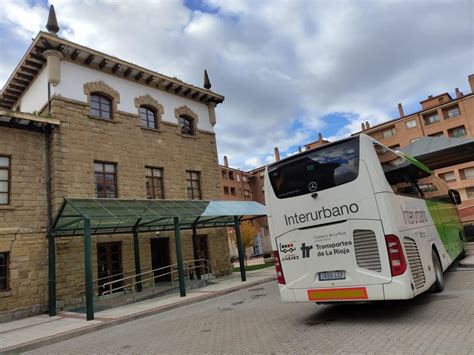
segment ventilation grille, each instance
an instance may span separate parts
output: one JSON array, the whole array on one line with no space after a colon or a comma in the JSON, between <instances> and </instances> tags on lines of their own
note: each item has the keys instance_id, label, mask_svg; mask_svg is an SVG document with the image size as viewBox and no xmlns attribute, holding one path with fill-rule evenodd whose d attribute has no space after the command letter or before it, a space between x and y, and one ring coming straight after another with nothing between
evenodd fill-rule
<instances>
[{"instance_id":1,"label":"ventilation grille","mask_svg":"<svg viewBox=\"0 0 474 355\"><path fill-rule=\"evenodd\" d=\"M419 253L417 247L416 243L413 239L409 238L404 238L404 244L407 257L414 284L416 289L423 287L425 284L425 277Z\"/></svg>"},{"instance_id":2,"label":"ventilation grille","mask_svg":"<svg viewBox=\"0 0 474 355\"><path fill-rule=\"evenodd\" d=\"M380 256L375 233L371 230L354 230L353 234L355 251L357 264L360 267L370 270L378 272L382 271L381 266Z\"/></svg>"}]
</instances>

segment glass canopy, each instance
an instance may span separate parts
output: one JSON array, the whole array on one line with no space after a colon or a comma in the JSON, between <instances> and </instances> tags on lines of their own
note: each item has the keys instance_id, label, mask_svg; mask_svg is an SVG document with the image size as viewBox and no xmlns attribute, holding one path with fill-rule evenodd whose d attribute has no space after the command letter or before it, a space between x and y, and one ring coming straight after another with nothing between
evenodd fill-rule
<instances>
[{"instance_id":1,"label":"glass canopy","mask_svg":"<svg viewBox=\"0 0 474 355\"><path fill-rule=\"evenodd\" d=\"M246 220L266 216L265 205L252 201L212 201L190 200L139 200L84 198L65 198L61 207L54 221L52 231L53 236L65 236L84 235L84 219L90 220L91 234L111 234L140 232L174 230L174 218L179 217L180 229L206 228L230 226L234 225L234 216L238 216L240 220Z\"/></svg>"}]
</instances>

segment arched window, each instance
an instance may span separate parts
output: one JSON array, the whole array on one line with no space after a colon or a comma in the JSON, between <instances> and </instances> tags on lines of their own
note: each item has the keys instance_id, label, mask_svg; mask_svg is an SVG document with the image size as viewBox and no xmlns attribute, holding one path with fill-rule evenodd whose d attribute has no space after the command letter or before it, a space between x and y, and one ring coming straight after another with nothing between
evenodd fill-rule
<instances>
[{"instance_id":1,"label":"arched window","mask_svg":"<svg viewBox=\"0 0 474 355\"><path fill-rule=\"evenodd\" d=\"M141 105L143 106L140 106L140 116L141 126L143 127L157 129L157 114L155 109L150 106L145 105Z\"/></svg>"},{"instance_id":2,"label":"arched window","mask_svg":"<svg viewBox=\"0 0 474 355\"><path fill-rule=\"evenodd\" d=\"M181 115L180 117L179 115L178 123L182 134L190 135L194 135L194 128L193 119L187 116L183 115Z\"/></svg>"},{"instance_id":3,"label":"arched window","mask_svg":"<svg viewBox=\"0 0 474 355\"><path fill-rule=\"evenodd\" d=\"M92 93L90 96L91 114L92 116L103 119L108 120L112 119L112 100L108 97L100 93Z\"/></svg>"}]
</instances>

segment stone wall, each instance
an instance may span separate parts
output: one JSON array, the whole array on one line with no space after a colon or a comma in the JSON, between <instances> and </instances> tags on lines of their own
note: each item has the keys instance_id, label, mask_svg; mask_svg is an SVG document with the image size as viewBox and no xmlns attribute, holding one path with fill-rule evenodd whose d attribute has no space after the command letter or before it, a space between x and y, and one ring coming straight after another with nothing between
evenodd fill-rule
<instances>
[{"instance_id":1,"label":"stone wall","mask_svg":"<svg viewBox=\"0 0 474 355\"><path fill-rule=\"evenodd\" d=\"M219 176L215 136L212 132L197 130L195 137L188 137L181 134L176 124L161 121L158 129L145 129L141 127L137 109L137 115L116 111L111 122L90 117L88 104L59 97L53 97L51 116L61 121L61 125L53 132L51 157L52 175L53 215L57 213L64 197L95 197L94 174L94 161L114 162L117 167L118 198L146 198L145 166L163 168L165 199L187 199L186 169L201 172L202 198L206 200L221 199L222 186ZM12 155L11 205L0 207L0 251L10 251L10 267L11 291L0 294L0 321L31 315L47 310L48 298L47 274L48 270L46 227L45 138L43 134L4 128L0 127L0 154ZM58 237L56 241L57 296L58 310L73 306L82 300L84 285L84 270L83 237ZM199 234L208 234L209 253L213 272L218 276L231 273L231 267L227 247L227 239L221 229L199 230ZM133 274L135 269L132 234L93 236L92 256L94 279L97 279L97 242L121 241L122 246L122 270L125 275ZM141 265L142 271L151 269L150 237L157 237L149 232L139 235ZM190 231L182 231L183 260L194 260L192 238ZM170 263L176 262L174 233L164 232L160 236L170 236Z\"/></svg>"},{"instance_id":2,"label":"stone wall","mask_svg":"<svg viewBox=\"0 0 474 355\"><path fill-rule=\"evenodd\" d=\"M0 127L0 155L9 155L11 171L10 196L10 205L0 205L0 252L9 252L9 291L0 293L0 322L13 318L23 317L46 310L47 304L47 255L46 222L46 190L44 169L45 165L45 138L44 134Z\"/></svg>"},{"instance_id":3,"label":"stone wall","mask_svg":"<svg viewBox=\"0 0 474 355\"><path fill-rule=\"evenodd\" d=\"M146 198L145 166L163 168L165 199L187 199L186 170L201 171L202 198L206 200L220 199L222 190L217 159L215 134L198 130L195 137L185 137L179 131L177 125L161 121L158 129L146 129L141 127L138 115L132 115L118 111L110 122L90 117L88 104L57 97L52 102L52 116L61 120L61 128L55 133L53 141L54 170L55 174L53 182L55 209L59 207L63 197L95 197L93 161L105 161L117 164L117 185L119 198ZM83 289L84 279L83 251L82 238L62 238L57 244L58 251L57 262L58 267L57 287L59 306L68 306L80 299L76 296L79 289ZM210 258L213 272L217 275L229 274L231 270L225 237L221 237L219 231L207 230L199 234L208 234ZM131 274L135 271L132 235L111 235L93 237L93 265L94 279L97 278L96 242L122 241L122 270L125 275ZM140 235L140 257L142 270L151 269L150 234ZM182 251L184 260L194 260L191 232L182 231ZM165 232L160 235L170 237L170 263L176 263L174 233Z\"/></svg>"}]
</instances>

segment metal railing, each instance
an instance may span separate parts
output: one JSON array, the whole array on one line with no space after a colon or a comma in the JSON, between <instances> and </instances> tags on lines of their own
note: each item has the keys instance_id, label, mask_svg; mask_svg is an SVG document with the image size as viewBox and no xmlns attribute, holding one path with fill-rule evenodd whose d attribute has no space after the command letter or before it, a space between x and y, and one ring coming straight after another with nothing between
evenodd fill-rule
<instances>
[{"instance_id":1,"label":"metal railing","mask_svg":"<svg viewBox=\"0 0 474 355\"><path fill-rule=\"evenodd\" d=\"M153 291L153 296L156 292L156 280L165 276L170 275L172 288L174 288L174 284L178 277L178 265L175 263L167 266L142 272L139 274L133 274L100 284L98 282L105 279L109 279L116 276L123 275L122 273L100 278L94 280L94 291L101 289L105 290L98 296L110 296L111 301L112 299L111 295L115 293L131 291L134 302L136 300L137 284L141 284L142 286L148 283L151 283ZM202 280L203 279L209 282L210 274L210 262L206 259L197 259L182 262L185 275L185 280L189 284L192 277L197 276L198 272ZM83 289L78 291L78 297L85 293ZM168 272L162 273L157 273L163 270L169 270ZM137 276L139 276L141 280L137 282ZM127 272L126 274L131 274L131 272ZM86 286L82 284L78 286Z\"/></svg>"}]
</instances>

